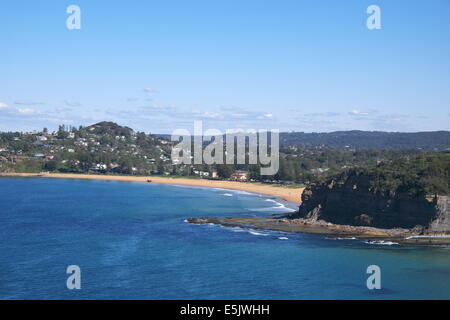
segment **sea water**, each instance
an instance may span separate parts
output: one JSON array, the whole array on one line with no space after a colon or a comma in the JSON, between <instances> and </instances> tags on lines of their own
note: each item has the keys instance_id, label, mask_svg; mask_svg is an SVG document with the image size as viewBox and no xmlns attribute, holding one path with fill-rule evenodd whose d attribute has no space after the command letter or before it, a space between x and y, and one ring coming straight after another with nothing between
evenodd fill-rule
<instances>
[{"instance_id":1,"label":"sea water","mask_svg":"<svg viewBox=\"0 0 450 320\"><path fill-rule=\"evenodd\" d=\"M218 217L269 216L293 210L272 197L227 190L126 182L35 178L0 178L0 299L7 299L446 299L450 299L450 251L448 247L422 247L402 246L391 243L372 243L354 239L340 239L317 235L295 234L240 228L229 228L213 225L194 225L185 222L188 217L214 216ZM65 271L69 265L78 265L81 271L81 290L68 290L66 283L69 276ZM368 276L367 267L371 265L378 265L381 271L381 289L368 290L366 283Z\"/></svg>"}]
</instances>

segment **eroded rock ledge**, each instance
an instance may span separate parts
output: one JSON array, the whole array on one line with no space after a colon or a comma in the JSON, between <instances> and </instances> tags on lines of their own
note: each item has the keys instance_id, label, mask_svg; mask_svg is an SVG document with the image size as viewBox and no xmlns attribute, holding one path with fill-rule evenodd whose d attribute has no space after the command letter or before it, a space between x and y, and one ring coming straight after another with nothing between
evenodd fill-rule
<instances>
[{"instance_id":1,"label":"eroded rock ledge","mask_svg":"<svg viewBox=\"0 0 450 320\"><path fill-rule=\"evenodd\" d=\"M295 233L320 234L337 237L352 237L372 241L392 241L400 244L421 245L450 245L450 237L430 237L418 236L412 230L399 228L389 229L383 229L371 227L342 225L338 225L323 221L318 221L303 219L273 218L238 217L226 218L204 217L194 217L187 219L187 222L195 224L214 224L221 225L225 227L238 227L246 229L253 229L268 230Z\"/></svg>"}]
</instances>

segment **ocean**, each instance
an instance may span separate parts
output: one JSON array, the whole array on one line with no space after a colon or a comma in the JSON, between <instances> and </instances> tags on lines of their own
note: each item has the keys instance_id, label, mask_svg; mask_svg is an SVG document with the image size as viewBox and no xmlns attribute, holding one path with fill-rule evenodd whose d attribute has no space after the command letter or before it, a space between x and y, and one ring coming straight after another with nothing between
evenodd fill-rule
<instances>
[{"instance_id":1,"label":"ocean","mask_svg":"<svg viewBox=\"0 0 450 320\"><path fill-rule=\"evenodd\" d=\"M129 182L34 178L0 178L0 299L450 299L450 249L446 247L414 247L410 246L369 244L361 240L329 238L321 235L296 234L209 225L194 225L184 222L187 217L215 216L220 217L243 216L269 216L290 211L289 206L272 197L236 191ZM66 285L68 275L65 270L71 265L78 265L81 271L81 289L69 290ZM381 289L368 290L366 283L368 276L367 267L371 265L378 265L381 271Z\"/></svg>"}]
</instances>

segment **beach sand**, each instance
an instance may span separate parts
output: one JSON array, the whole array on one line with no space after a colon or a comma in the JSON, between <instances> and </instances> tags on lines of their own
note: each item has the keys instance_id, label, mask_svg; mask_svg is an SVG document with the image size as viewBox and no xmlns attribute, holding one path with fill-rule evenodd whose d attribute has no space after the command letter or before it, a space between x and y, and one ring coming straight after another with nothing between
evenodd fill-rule
<instances>
[{"instance_id":1,"label":"beach sand","mask_svg":"<svg viewBox=\"0 0 450 320\"><path fill-rule=\"evenodd\" d=\"M0 176L31 177L60 178L73 179L111 180L116 181L141 182L152 181L150 183L192 186L202 187L219 188L234 190L238 190L256 193L278 197L284 200L295 203L300 203L300 197L304 188L292 188L255 183L231 181L200 179L178 178L155 176L119 176L105 175L83 174L68 174L46 173L1 173Z\"/></svg>"}]
</instances>

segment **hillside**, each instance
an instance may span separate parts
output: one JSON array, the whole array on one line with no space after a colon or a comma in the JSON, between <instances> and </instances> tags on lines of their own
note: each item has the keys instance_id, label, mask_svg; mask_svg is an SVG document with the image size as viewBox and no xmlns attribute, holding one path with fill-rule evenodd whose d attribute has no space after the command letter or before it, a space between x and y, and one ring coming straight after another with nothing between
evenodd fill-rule
<instances>
[{"instance_id":1,"label":"hillside","mask_svg":"<svg viewBox=\"0 0 450 320\"><path fill-rule=\"evenodd\" d=\"M388 164L383 164L373 167L354 169L344 172L320 184L312 184L302 193L302 203L298 213L293 216L314 220L322 220L336 224L340 224L386 228L418 228L423 231L434 232L450 232L450 153L431 155L421 155L405 161L398 161Z\"/></svg>"},{"instance_id":2,"label":"hillside","mask_svg":"<svg viewBox=\"0 0 450 320\"><path fill-rule=\"evenodd\" d=\"M227 179L237 170L248 172L248 180L268 183L289 184L303 184L318 183L349 169L365 168L383 164L400 163L414 156L431 154L437 152L418 149L372 148L355 148L346 144L352 141L368 145L374 141L366 137L375 135L384 136L390 134L357 131L322 134L304 134L298 133L282 134L281 139L287 136L303 135L302 141L311 142L291 145L282 144L280 148L279 169L278 173L272 176L260 175L261 164L239 164L215 165L173 164L171 160L171 148L176 142L171 141L165 136L136 132L131 128L111 122L104 121L88 126L73 127L61 126L57 131L49 132L45 128L39 132L8 132L0 133L0 172L37 172L46 171L58 173L96 173L139 174L143 175L156 174L208 177L214 172L218 173L218 178ZM424 141L425 134L431 134L435 145L442 143L448 136L446 132L416 133ZM325 145L318 143L330 139L334 144ZM450 146L450 144L441 144L442 148ZM411 143L403 145L411 148Z\"/></svg>"},{"instance_id":3,"label":"hillside","mask_svg":"<svg viewBox=\"0 0 450 320\"><path fill-rule=\"evenodd\" d=\"M310 133L298 132L280 133L280 145L322 145L336 147L347 147L359 149L367 149L371 148L378 149L412 149L435 150L444 150L450 148L450 131L420 132L411 133L393 132L367 131L353 130L355 131L339 131L327 133Z\"/></svg>"},{"instance_id":4,"label":"hillside","mask_svg":"<svg viewBox=\"0 0 450 320\"><path fill-rule=\"evenodd\" d=\"M130 128L121 126L112 122L100 122L89 126L76 128L60 126L58 131L50 133L44 128L43 132L24 133L16 132L0 133L0 171L31 172L43 171L85 173L89 172L104 173L137 174L146 174L165 170L165 164L170 163L170 151L169 142L164 139L140 132L135 132Z\"/></svg>"}]
</instances>

